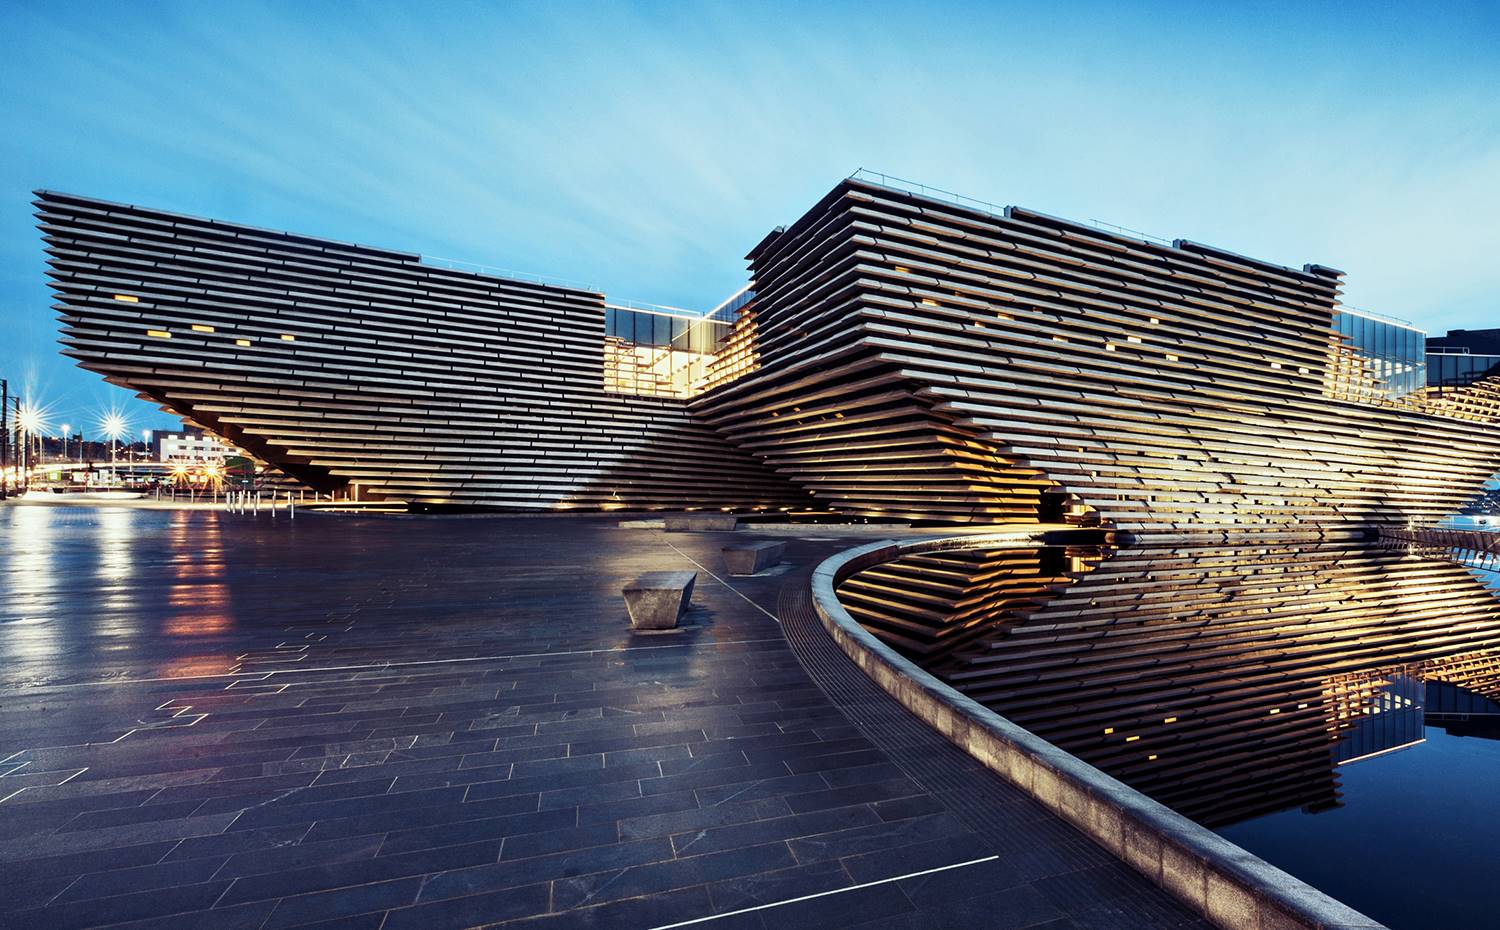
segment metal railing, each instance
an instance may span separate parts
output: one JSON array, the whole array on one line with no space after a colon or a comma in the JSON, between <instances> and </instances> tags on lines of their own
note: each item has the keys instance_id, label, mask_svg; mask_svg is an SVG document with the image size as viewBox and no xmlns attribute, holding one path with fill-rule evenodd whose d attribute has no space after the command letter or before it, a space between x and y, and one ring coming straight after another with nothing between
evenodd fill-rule
<instances>
[{"instance_id":1,"label":"metal railing","mask_svg":"<svg viewBox=\"0 0 1500 930\"><path fill-rule=\"evenodd\" d=\"M972 209L1001 218L1005 218L1007 207L917 182L861 167L848 177L853 180L860 180L898 191L902 191ZM1088 219L1087 224L1106 232L1123 235L1166 247L1174 247L1173 240L1096 219Z\"/></svg>"},{"instance_id":2,"label":"metal railing","mask_svg":"<svg viewBox=\"0 0 1500 930\"><path fill-rule=\"evenodd\" d=\"M1486 353L1475 353L1468 347L1432 347L1426 349L1426 354L1432 355L1459 356L1478 358L1489 358L1500 359L1500 354Z\"/></svg>"},{"instance_id":3,"label":"metal railing","mask_svg":"<svg viewBox=\"0 0 1500 930\"><path fill-rule=\"evenodd\" d=\"M1426 525L1412 525L1407 527L1379 526L1379 538L1389 543L1403 544L1418 550L1436 551L1441 550L1449 552L1454 561L1487 571L1500 571L1500 532Z\"/></svg>"},{"instance_id":4,"label":"metal railing","mask_svg":"<svg viewBox=\"0 0 1500 930\"><path fill-rule=\"evenodd\" d=\"M1397 325L1420 332L1425 336L1427 331L1422 330L1410 321L1398 317L1369 310L1341 302L1335 305L1336 309L1344 312L1381 322Z\"/></svg>"},{"instance_id":5,"label":"metal railing","mask_svg":"<svg viewBox=\"0 0 1500 930\"><path fill-rule=\"evenodd\" d=\"M604 290L594 284L571 279L543 275L461 260L429 255L420 255L419 263L435 267L484 275L513 281L588 291L602 294Z\"/></svg>"}]
</instances>

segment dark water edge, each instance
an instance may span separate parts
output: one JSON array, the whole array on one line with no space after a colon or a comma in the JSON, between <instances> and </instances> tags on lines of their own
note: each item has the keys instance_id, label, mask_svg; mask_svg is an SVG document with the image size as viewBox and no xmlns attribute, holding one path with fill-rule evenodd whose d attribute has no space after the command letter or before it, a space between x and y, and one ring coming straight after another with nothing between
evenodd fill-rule
<instances>
[{"instance_id":1,"label":"dark water edge","mask_svg":"<svg viewBox=\"0 0 1500 930\"><path fill-rule=\"evenodd\" d=\"M1296 808L1218 829L1224 837L1396 930L1476 930L1500 927L1500 739L1451 735L1438 726L1425 727L1425 743L1340 767L1344 805L1312 815Z\"/></svg>"}]
</instances>

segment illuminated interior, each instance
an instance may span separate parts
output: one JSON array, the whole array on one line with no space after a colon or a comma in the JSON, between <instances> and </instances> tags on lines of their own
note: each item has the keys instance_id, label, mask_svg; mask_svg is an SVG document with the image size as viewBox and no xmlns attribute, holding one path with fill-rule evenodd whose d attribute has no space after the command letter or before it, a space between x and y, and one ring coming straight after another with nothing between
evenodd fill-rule
<instances>
[{"instance_id":1,"label":"illuminated interior","mask_svg":"<svg viewBox=\"0 0 1500 930\"><path fill-rule=\"evenodd\" d=\"M722 351L739 343L731 337L741 327L723 318L744 304L730 308L728 302L709 314L698 315L666 308L606 305L603 373L604 389L613 393L686 399L737 376L718 361ZM747 358L734 368L739 374L753 369ZM735 351L736 358L744 358L745 352Z\"/></svg>"}]
</instances>

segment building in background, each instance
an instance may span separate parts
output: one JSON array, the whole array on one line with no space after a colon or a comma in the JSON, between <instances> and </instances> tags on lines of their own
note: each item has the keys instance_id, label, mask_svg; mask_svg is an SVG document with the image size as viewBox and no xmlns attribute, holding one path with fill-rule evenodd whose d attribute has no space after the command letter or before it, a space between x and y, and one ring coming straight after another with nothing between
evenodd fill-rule
<instances>
[{"instance_id":1,"label":"building in background","mask_svg":"<svg viewBox=\"0 0 1500 930\"><path fill-rule=\"evenodd\" d=\"M160 462L198 464L222 464L226 458L239 454L235 448L200 430L189 429L179 432L154 432L152 436L154 457Z\"/></svg>"},{"instance_id":2,"label":"building in background","mask_svg":"<svg viewBox=\"0 0 1500 930\"><path fill-rule=\"evenodd\" d=\"M1437 390L1465 387L1500 372L1500 329L1480 330L1450 330L1444 337L1430 337L1427 341L1427 384Z\"/></svg>"}]
</instances>

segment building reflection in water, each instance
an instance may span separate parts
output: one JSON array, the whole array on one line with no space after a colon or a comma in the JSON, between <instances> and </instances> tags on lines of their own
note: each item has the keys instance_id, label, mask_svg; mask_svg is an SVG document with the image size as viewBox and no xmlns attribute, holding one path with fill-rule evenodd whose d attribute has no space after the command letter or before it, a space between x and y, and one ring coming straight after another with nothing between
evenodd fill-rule
<instances>
[{"instance_id":1,"label":"building reflection in water","mask_svg":"<svg viewBox=\"0 0 1500 930\"><path fill-rule=\"evenodd\" d=\"M178 511L174 514L167 530L167 538L170 544L170 572L163 632L172 637L191 637L215 635L228 632L233 626L228 588L225 582L225 566L221 525L218 513L197 519L191 513Z\"/></svg>"},{"instance_id":2,"label":"building reflection in water","mask_svg":"<svg viewBox=\"0 0 1500 930\"><path fill-rule=\"evenodd\" d=\"M52 622L61 610L62 593L59 589L59 567L55 562L54 523L39 508L7 507L0 514L0 535L7 543L0 555L0 575L5 581L0 587L0 664L10 666L18 662L46 661L54 658L60 646L57 626Z\"/></svg>"},{"instance_id":3,"label":"building reflection in water","mask_svg":"<svg viewBox=\"0 0 1500 930\"><path fill-rule=\"evenodd\" d=\"M1500 695L1500 601L1468 569L1449 561L1369 545L1352 535L1344 541L1147 545L1115 550L1075 548L972 550L914 555L859 573L840 586L839 599L867 628L960 691L1208 827L1216 827L1296 806L1321 809L1340 803L1336 766L1420 741L1429 690L1493 704Z\"/></svg>"},{"instance_id":4,"label":"building reflection in water","mask_svg":"<svg viewBox=\"0 0 1500 930\"><path fill-rule=\"evenodd\" d=\"M142 606L136 600L141 596L131 581L135 572L135 537L138 512L122 507L104 507L92 514L96 526L84 537L93 543L95 551L94 569L95 587L98 598L94 631L97 635L130 638L139 634L137 614Z\"/></svg>"}]
</instances>

